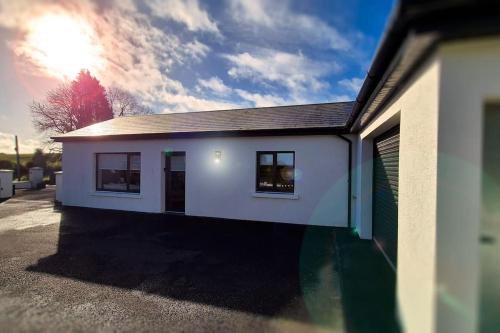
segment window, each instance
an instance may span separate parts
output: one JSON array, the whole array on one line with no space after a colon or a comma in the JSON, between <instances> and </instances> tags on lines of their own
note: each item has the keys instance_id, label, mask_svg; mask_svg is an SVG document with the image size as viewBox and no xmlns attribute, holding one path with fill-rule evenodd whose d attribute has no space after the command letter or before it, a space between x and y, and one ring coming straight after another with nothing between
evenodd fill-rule
<instances>
[{"instance_id":1,"label":"window","mask_svg":"<svg viewBox=\"0 0 500 333\"><path fill-rule=\"evenodd\" d=\"M96 156L96 191L103 191L126 192L139 193L140 191L140 172L141 166L140 153L98 153Z\"/></svg>"},{"instance_id":2,"label":"window","mask_svg":"<svg viewBox=\"0 0 500 333\"><path fill-rule=\"evenodd\" d=\"M294 193L294 172L295 152L257 152L257 178L256 191L272 192L279 192Z\"/></svg>"}]
</instances>

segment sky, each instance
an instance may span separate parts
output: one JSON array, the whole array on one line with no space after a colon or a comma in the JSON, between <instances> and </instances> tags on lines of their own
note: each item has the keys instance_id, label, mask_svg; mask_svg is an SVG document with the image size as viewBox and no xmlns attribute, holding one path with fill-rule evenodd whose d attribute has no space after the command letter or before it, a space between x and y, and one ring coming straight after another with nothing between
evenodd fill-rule
<instances>
[{"instance_id":1,"label":"sky","mask_svg":"<svg viewBox=\"0 0 500 333\"><path fill-rule=\"evenodd\" d=\"M33 126L29 106L34 101L43 101L47 92L74 78L80 68L86 68L106 87L119 87L135 95L142 103L158 113L197 111L354 100L370 65L393 5L393 0L280 0L92 0L66 1L44 0L0 0L0 152L13 153L14 133L19 136L21 153L29 153L46 143L46 136L37 132Z\"/></svg>"}]
</instances>

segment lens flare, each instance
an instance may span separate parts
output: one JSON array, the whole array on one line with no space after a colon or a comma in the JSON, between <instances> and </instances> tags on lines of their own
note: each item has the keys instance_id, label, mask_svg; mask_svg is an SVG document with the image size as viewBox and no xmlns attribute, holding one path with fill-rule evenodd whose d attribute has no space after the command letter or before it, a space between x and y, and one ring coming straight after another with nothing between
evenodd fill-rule
<instances>
[{"instance_id":1,"label":"lens flare","mask_svg":"<svg viewBox=\"0 0 500 333\"><path fill-rule=\"evenodd\" d=\"M27 33L25 39L21 42L19 51L24 55L29 58L43 71L50 76L62 79L73 79L81 69L87 69L94 73L103 69L104 65L102 54L102 49L91 26L82 19L65 14L47 14L32 19L27 25Z\"/></svg>"}]
</instances>

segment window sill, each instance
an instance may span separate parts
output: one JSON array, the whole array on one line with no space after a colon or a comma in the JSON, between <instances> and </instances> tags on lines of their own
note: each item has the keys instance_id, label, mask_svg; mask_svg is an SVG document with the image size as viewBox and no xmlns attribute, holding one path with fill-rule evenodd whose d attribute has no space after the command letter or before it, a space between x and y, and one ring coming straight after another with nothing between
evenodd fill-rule
<instances>
[{"instance_id":1,"label":"window sill","mask_svg":"<svg viewBox=\"0 0 500 333\"><path fill-rule=\"evenodd\" d=\"M116 192L109 191L96 191L89 193L93 196L106 197L113 197L126 198L141 199L142 195L139 193Z\"/></svg>"},{"instance_id":2,"label":"window sill","mask_svg":"<svg viewBox=\"0 0 500 333\"><path fill-rule=\"evenodd\" d=\"M264 198L283 199L298 200L300 196L296 193L288 193L268 192L255 192L251 195L256 198Z\"/></svg>"}]
</instances>

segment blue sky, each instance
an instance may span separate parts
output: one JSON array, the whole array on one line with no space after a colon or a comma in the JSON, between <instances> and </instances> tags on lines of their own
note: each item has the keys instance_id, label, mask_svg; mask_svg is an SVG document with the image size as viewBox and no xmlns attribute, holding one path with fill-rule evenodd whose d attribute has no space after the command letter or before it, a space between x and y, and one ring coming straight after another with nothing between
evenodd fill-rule
<instances>
[{"instance_id":1,"label":"blue sky","mask_svg":"<svg viewBox=\"0 0 500 333\"><path fill-rule=\"evenodd\" d=\"M0 152L12 152L12 134L20 135L22 152L29 152L45 140L33 128L28 107L32 100L43 100L45 93L62 82L71 79L75 66L87 67L106 87L117 86L132 93L156 112L183 112L244 107L313 103L352 100L356 95L371 61L393 5L393 0L364 1L360 0L344 1L330 0L306 1L225 0L213 1L191 0L153 0L51 1L0 1L0 142ZM62 49L63 59L50 59L51 54L44 51L43 47L47 40L53 41L48 46ZM88 44L87 48L76 50L84 43ZM67 25L65 18L77 23ZM47 16L52 30L47 28ZM71 33L85 37L74 38Z\"/></svg>"}]
</instances>

